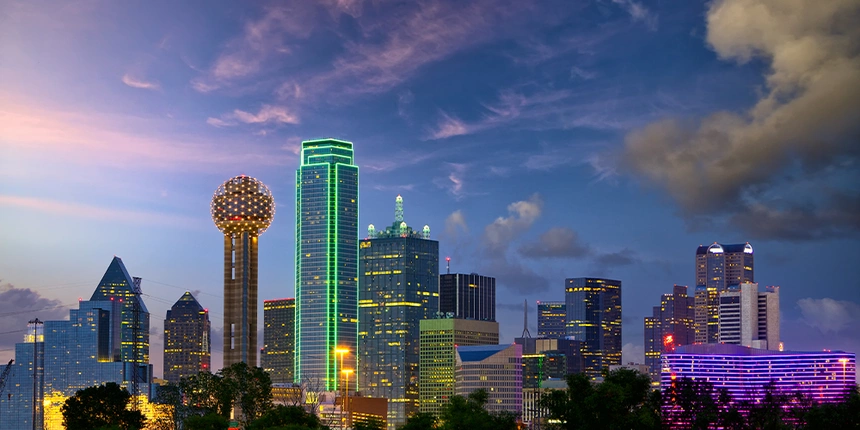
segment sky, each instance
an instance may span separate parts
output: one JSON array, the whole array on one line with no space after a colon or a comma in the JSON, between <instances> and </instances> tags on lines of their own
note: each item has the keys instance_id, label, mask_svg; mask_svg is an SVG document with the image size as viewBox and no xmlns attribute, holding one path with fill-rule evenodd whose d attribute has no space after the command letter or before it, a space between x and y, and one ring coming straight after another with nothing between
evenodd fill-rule
<instances>
[{"instance_id":1,"label":"sky","mask_svg":"<svg viewBox=\"0 0 860 430\"><path fill-rule=\"evenodd\" d=\"M208 213L212 194L223 181L243 173L267 183L278 205L273 224L259 239L259 298L294 297L295 174L301 140L330 137L353 141L360 172L359 230L393 223L394 197L403 195L406 223L419 227L428 224L453 272L476 272L497 278L497 306L503 342L521 335L523 300L529 302L530 333L536 334L535 300L562 300L565 277L604 277L622 280L624 361L643 362L643 319L674 284L694 285L694 251L700 243L753 243L757 283L781 286L781 331L787 350L860 349L860 94L860 4L854 0L724 0L452 1L322 0L318 2L8 1L0 7L0 362L10 359L29 319L64 319L80 297L89 298L114 255L120 256L132 275L143 278L144 300L152 314L152 361L160 377L164 312L187 290L212 314L214 368L221 367L222 239Z\"/></svg>"}]
</instances>

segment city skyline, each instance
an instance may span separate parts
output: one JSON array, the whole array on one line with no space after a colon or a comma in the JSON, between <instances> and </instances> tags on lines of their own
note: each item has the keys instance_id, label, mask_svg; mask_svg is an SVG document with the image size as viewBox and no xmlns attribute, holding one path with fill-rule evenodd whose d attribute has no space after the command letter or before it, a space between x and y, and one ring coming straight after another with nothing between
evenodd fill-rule
<instances>
[{"instance_id":1,"label":"city skyline","mask_svg":"<svg viewBox=\"0 0 860 430\"><path fill-rule=\"evenodd\" d=\"M565 277L606 277L624 281L624 361L643 361L641 320L674 283L695 288L691 254L699 244L752 242L756 255L756 282L780 287L783 340L788 350L860 350L860 303L856 212L856 123L845 120L858 112L856 72L824 80L844 89L837 94L793 78L810 73L828 74L839 61L787 63L773 60L803 38L833 38L833 30L801 12L735 19L745 28L767 28L783 36L765 42L721 19L744 1L765 5L766 0L727 0L706 5L607 0L538 6L426 1L393 9L372 2L324 2L318 5L214 4L207 8L158 2L144 6L70 2L54 6L12 3L0 31L0 234L0 328L0 358L10 359L29 319L60 320L96 287L107 260L120 255L131 273L142 278L142 297L152 316L150 358L161 376L162 319L177 296L190 290L212 318L213 368L223 362L223 242L212 227L207 208L213 186L239 174L253 175L269 185L280 206L279 216L260 244L259 299L294 297L295 265L294 185L301 141L330 136L355 142L355 163L361 171L359 237L368 223L390 218L390 199L402 193L415 219L433 226L441 257L450 256L452 273L479 273L497 278L497 305L503 343L522 333L522 301L562 301ZM819 58L857 59L834 42ZM789 16L804 16L811 24L800 29L784 24ZM734 130L721 141L708 140L710 128ZM793 125L786 136L771 121ZM536 334L535 314L530 306L530 330Z\"/></svg>"}]
</instances>

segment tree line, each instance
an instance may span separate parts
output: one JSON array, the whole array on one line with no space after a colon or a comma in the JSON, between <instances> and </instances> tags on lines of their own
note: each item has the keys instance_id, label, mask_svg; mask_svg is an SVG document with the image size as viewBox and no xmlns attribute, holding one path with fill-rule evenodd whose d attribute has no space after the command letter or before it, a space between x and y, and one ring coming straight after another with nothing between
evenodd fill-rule
<instances>
[{"instance_id":1,"label":"tree line","mask_svg":"<svg viewBox=\"0 0 860 430\"><path fill-rule=\"evenodd\" d=\"M717 389L709 381L680 378L664 392L653 390L648 376L632 370L620 369L605 374L602 383L595 383L583 374L567 375L567 389L544 392L538 400L539 422L534 424L542 430L647 430L656 429L803 430L860 428L860 396L856 388L845 392L843 402L820 404L799 393L780 392L774 383L767 384L756 401L735 401L727 390ZM241 427L248 430L329 430L316 413L316 408L306 408L302 397L277 405L273 403L271 379L261 368L238 363L215 373L201 372L163 390L159 401L169 406L155 422L146 423L143 414L128 408L131 397L126 390L113 383L85 389L68 399L62 409L67 430L115 429L130 430L227 430L233 408L242 411L238 416ZM438 415L419 413L410 416L400 430L518 430L523 426L514 412L487 412L488 392L479 389L465 397L453 396ZM384 430L383 422L372 420L353 423L353 430Z\"/></svg>"}]
</instances>

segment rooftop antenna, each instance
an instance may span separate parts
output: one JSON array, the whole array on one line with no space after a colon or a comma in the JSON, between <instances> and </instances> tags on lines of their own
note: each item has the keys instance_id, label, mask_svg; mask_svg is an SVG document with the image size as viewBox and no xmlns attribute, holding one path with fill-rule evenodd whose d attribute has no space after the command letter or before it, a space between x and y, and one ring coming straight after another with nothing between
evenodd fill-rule
<instances>
[{"instance_id":1,"label":"rooftop antenna","mask_svg":"<svg viewBox=\"0 0 860 430\"><path fill-rule=\"evenodd\" d=\"M450 274L450 263L451 259L448 255L448 257L446 257L446 264L447 274Z\"/></svg>"},{"instance_id":2,"label":"rooftop antenna","mask_svg":"<svg viewBox=\"0 0 860 430\"><path fill-rule=\"evenodd\" d=\"M402 196L398 194L395 201L395 222L400 223L404 221L403 208L403 200Z\"/></svg>"},{"instance_id":3,"label":"rooftop antenna","mask_svg":"<svg viewBox=\"0 0 860 430\"><path fill-rule=\"evenodd\" d=\"M526 338L530 338L532 337L528 329L528 311L527 300L524 300L524 329L522 334L521 337Z\"/></svg>"}]
</instances>

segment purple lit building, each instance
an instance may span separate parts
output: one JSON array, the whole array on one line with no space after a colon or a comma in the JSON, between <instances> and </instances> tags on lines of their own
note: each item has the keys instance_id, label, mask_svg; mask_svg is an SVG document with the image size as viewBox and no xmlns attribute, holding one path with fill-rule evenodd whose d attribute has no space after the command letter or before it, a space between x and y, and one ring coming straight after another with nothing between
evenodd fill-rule
<instances>
[{"instance_id":1,"label":"purple lit building","mask_svg":"<svg viewBox=\"0 0 860 430\"><path fill-rule=\"evenodd\" d=\"M681 378L704 379L712 383L715 389L727 389L735 402L746 400L754 401L763 397L763 387L773 380L779 391L789 394L800 392L819 403L837 402L843 400L846 393L856 385L856 354L840 351L805 352L764 350L729 344L696 344L678 347L674 353L666 353L662 355L661 389L665 392L670 389L674 381Z\"/></svg>"}]
</instances>

